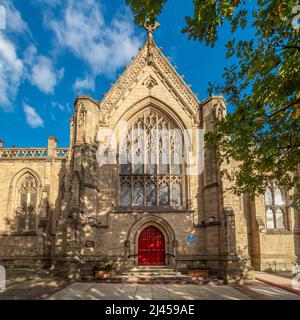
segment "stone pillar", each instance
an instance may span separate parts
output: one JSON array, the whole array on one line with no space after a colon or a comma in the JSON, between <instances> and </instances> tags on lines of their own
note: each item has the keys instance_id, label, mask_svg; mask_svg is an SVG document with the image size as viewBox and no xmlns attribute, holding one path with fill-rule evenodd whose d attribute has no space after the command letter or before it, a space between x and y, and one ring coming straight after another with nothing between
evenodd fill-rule
<instances>
[{"instance_id":1,"label":"stone pillar","mask_svg":"<svg viewBox=\"0 0 300 320\"><path fill-rule=\"evenodd\" d=\"M243 274L242 269L240 265L240 260L237 254L236 235L236 228L235 213L231 207L224 208L225 220L225 226L227 249L227 263L223 265L226 266L225 278L227 283L232 283L243 284Z\"/></svg>"},{"instance_id":2,"label":"stone pillar","mask_svg":"<svg viewBox=\"0 0 300 320\"><path fill-rule=\"evenodd\" d=\"M239 257L237 256L236 241L236 221L235 212L232 208L232 199L226 201L226 193L224 187L224 182L221 175L221 171L225 168L218 163L216 156L216 150L212 149L205 149L204 160L203 188L204 192L204 212L205 224L207 260L213 271L217 272L228 282L240 282L242 278L241 270L239 264ZM226 104L225 99L221 96L212 96L202 103L203 127L205 134L215 131L215 123L217 119L225 117L226 113ZM210 221L216 221L211 224Z\"/></svg>"},{"instance_id":3,"label":"stone pillar","mask_svg":"<svg viewBox=\"0 0 300 320\"><path fill-rule=\"evenodd\" d=\"M55 158L56 156L56 151L58 142L56 138L54 137L48 137L48 157L51 158Z\"/></svg>"},{"instance_id":4,"label":"stone pillar","mask_svg":"<svg viewBox=\"0 0 300 320\"><path fill-rule=\"evenodd\" d=\"M296 262L299 266L300 264L300 209L299 209L295 207L294 210L294 240L295 248ZM298 165L298 167L296 171L296 176L300 177L300 165ZM299 190L295 190L295 195L296 197L300 197L300 190L298 189Z\"/></svg>"},{"instance_id":5,"label":"stone pillar","mask_svg":"<svg viewBox=\"0 0 300 320\"><path fill-rule=\"evenodd\" d=\"M0 148L3 148L4 144L4 140L2 139L0 139Z\"/></svg>"},{"instance_id":6,"label":"stone pillar","mask_svg":"<svg viewBox=\"0 0 300 320\"><path fill-rule=\"evenodd\" d=\"M221 269L221 260L216 261L216 257L220 257L226 246L225 230L223 230L225 225L224 212L222 215L221 208L222 203L221 200L221 189L217 162L216 157L216 151L214 150L205 148L204 153L204 170L202 179L203 183L204 214L203 217L205 225L206 247L207 262L211 258L211 268ZM216 105L220 99L225 106L224 97L214 97L212 96L201 104L203 123L203 127L205 134L215 131L216 109ZM210 218L212 219L212 216L216 222L216 223L209 225L208 223Z\"/></svg>"}]
</instances>

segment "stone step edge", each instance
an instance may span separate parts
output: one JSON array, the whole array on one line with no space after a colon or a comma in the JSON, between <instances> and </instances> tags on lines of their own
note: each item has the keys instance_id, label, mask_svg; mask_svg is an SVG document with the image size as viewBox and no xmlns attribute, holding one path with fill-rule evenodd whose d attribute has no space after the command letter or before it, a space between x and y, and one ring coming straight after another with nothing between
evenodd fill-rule
<instances>
[{"instance_id":1,"label":"stone step edge","mask_svg":"<svg viewBox=\"0 0 300 320\"><path fill-rule=\"evenodd\" d=\"M172 276L178 276L182 275L182 274L178 272L162 273L146 272L140 273L136 273L130 272L128 273L126 272L125 272L120 275L129 276L159 276L169 275Z\"/></svg>"},{"instance_id":2,"label":"stone step edge","mask_svg":"<svg viewBox=\"0 0 300 320\"><path fill-rule=\"evenodd\" d=\"M108 279L103 279L84 281L82 279L82 282L92 283L96 283L117 284L175 284L182 285L180 284L191 285L203 285L220 286L225 284L226 283L222 280L181 280L183 279L178 280L158 279L138 279L134 280L126 279L120 279L110 278Z\"/></svg>"},{"instance_id":3,"label":"stone step edge","mask_svg":"<svg viewBox=\"0 0 300 320\"><path fill-rule=\"evenodd\" d=\"M137 273L149 272L153 272L157 273L158 272L162 273L175 272L179 272L172 269L132 269L128 270L128 272Z\"/></svg>"}]
</instances>

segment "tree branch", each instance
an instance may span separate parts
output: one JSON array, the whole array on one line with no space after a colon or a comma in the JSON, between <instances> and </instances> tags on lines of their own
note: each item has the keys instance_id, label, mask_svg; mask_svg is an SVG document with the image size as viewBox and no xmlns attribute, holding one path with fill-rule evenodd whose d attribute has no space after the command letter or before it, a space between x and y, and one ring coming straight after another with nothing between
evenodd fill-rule
<instances>
[{"instance_id":1,"label":"tree branch","mask_svg":"<svg viewBox=\"0 0 300 320\"><path fill-rule=\"evenodd\" d=\"M283 48L286 49L293 49L300 50L300 47L298 46L289 46L283 45Z\"/></svg>"},{"instance_id":2,"label":"tree branch","mask_svg":"<svg viewBox=\"0 0 300 320\"><path fill-rule=\"evenodd\" d=\"M274 113L270 115L266 115L267 118L269 119L283 111L289 108L290 108L299 102L300 102L300 98L297 99L297 100L286 106L281 109L280 109Z\"/></svg>"}]
</instances>

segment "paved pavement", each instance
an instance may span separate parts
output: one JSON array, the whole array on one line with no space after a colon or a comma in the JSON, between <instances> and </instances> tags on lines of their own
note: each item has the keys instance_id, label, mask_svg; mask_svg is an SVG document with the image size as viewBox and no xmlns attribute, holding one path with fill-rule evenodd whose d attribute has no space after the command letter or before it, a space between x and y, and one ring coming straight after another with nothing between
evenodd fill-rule
<instances>
[{"instance_id":1,"label":"paved pavement","mask_svg":"<svg viewBox=\"0 0 300 320\"><path fill-rule=\"evenodd\" d=\"M179 284L144 284L108 283L80 282L69 284L61 280L51 278L42 274L40 277L14 277L8 280L7 290L0 290L0 300L157 300L255 300L300 300L300 295L288 291L269 284L258 281L249 281L243 286L211 285Z\"/></svg>"},{"instance_id":2,"label":"paved pavement","mask_svg":"<svg viewBox=\"0 0 300 320\"><path fill-rule=\"evenodd\" d=\"M49 297L50 300L139 300L300 300L300 296L291 292L257 281L249 281L243 286L230 286L224 285L220 286L198 285L178 285L156 284L149 284L145 285L137 284L115 284L93 283L75 283Z\"/></svg>"},{"instance_id":3,"label":"paved pavement","mask_svg":"<svg viewBox=\"0 0 300 320\"><path fill-rule=\"evenodd\" d=\"M230 286L186 285L149 284L145 285L141 284L114 284L92 283L75 283L47 298L51 300L134 300L249 300L250 298L243 293Z\"/></svg>"},{"instance_id":4,"label":"paved pavement","mask_svg":"<svg viewBox=\"0 0 300 320\"><path fill-rule=\"evenodd\" d=\"M58 291L66 287L68 285L64 281L50 278L40 277L35 278L37 279L29 279L23 278L25 279L20 278L12 280L7 281L7 286L5 290L0 290L0 300L41 300L46 299Z\"/></svg>"}]
</instances>

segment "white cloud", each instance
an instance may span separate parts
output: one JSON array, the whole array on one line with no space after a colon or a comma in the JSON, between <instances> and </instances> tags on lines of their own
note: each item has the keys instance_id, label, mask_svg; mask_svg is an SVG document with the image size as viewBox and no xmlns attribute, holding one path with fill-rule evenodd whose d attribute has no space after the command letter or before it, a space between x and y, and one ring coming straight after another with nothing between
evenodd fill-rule
<instances>
[{"instance_id":1,"label":"white cloud","mask_svg":"<svg viewBox=\"0 0 300 320\"><path fill-rule=\"evenodd\" d=\"M68 0L61 18L54 17L46 17L44 20L47 25L55 34L57 43L59 48L68 49L78 58L84 61L90 68L94 76L101 74L112 76L118 68L129 62L131 57L136 54L141 43L140 39L134 35L134 31L132 17L128 11L122 14L116 15L112 20L111 24L107 25L104 19L99 3L95 0L88 0L82 1Z\"/></svg>"},{"instance_id":2,"label":"white cloud","mask_svg":"<svg viewBox=\"0 0 300 320\"><path fill-rule=\"evenodd\" d=\"M6 13L6 27L7 31L11 31L17 33L26 33L30 34L30 32L26 22L22 19L20 12L16 9L12 1L10 0L0 0L0 5L4 6Z\"/></svg>"},{"instance_id":3,"label":"white cloud","mask_svg":"<svg viewBox=\"0 0 300 320\"><path fill-rule=\"evenodd\" d=\"M81 79L77 78L73 86L73 88L76 92L77 91L81 92L86 90L90 90L94 91L95 89L95 83L94 79L90 78Z\"/></svg>"},{"instance_id":4,"label":"white cloud","mask_svg":"<svg viewBox=\"0 0 300 320\"><path fill-rule=\"evenodd\" d=\"M43 120L36 111L35 108L32 107L25 103L23 105L23 109L25 113L26 117L26 122L33 128L43 127L44 126L44 122Z\"/></svg>"},{"instance_id":5,"label":"white cloud","mask_svg":"<svg viewBox=\"0 0 300 320\"><path fill-rule=\"evenodd\" d=\"M61 104L57 102L52 101L51 104L53 108L56 108L60 110L60 111L64 111L65 109L64 105Z\"/></svg>"},{"instance_id":6,"label":"white cloud","mask_svg":"<svg viewBox=\"0 0 300 320\"><path fill-rule=\"evenodd\" d=\"M29 45L23 54L23 57L18 56L16 41L20 40L14 36L16 35L20 36L27 41L32 38L30 31L27 24L22 18L20 13L15 7L12 1L6 0L0 0L0 5L4 6L6 10L6 15L7 21L6 25L7 29L4 31L0 31L0 107L7 111L13 110L13 104L19 89L20 84L24 79L28 79L31 83L39 88L43 92L49 94L54 92L54 88L62 78L64 74L64 68L56 72L53 62L48 58L38 54L37 49L33 44Z\"/></svg>"},{"instance_id":7,"label":"white cloud","mask_svg":"<svg viewBox=\"0 0 300 320\"><path fill-rule=\"evenodd\" d=\"M32 44L28 46L24 52L23 59L24 64L29 65L33 65L36 57L37 55L37 47L36 49L35 45Z\"/></svg>"},{"instance_id":8,"label":"white cloud","mask_svg":"<svg viewBox=\"0 0 300 320\"><path fill-rule=\"evenodd\" d=\"M0 32L0 106L6 110L10 110L12 108L11 105L12 102L16 97L23 73L23 62L18 58L14 44L9 40Z\"/></svg>"},{"instance_id":9,"label":"white cloud","mask_svg":"<svg viewBox=\"0 0 300 320\"><path fill-rule=\"evenodd\" d=\"M64 74L64 69L57 71L55 70L52 62L49 58L42 56L38 56L36 59L36 63L32 66L31 73L29 77L31 84L37 86L39 90L47 94L50 94L54 93L54 89L57 84L62 78Z\"/></svg>"},{"instance_id":10,"label":"white cloud","mask_svg":"<svg viewBox=\"0 0 300 320\"><path fill-rule=\"evenodd\" d=\"M38 54L37 49L34 45L30 45L25 51L23 60L27 68L26 76L30 83L38 87L41 92L48 94L53 94L56 86L63 77L64 75L64 68L57 70L55 68L52 61L48 58L44 56Z\"/></svg>"},{"instance_id":11,"label":"white cloud","mask_svg":"<svg viewBox=\"0 0 300 320\"><path fill-rule=\"evenodd\" d=\"M0 107L7 111L12 111L12 104L18 92L19 86L22 80L24 71L24 63L18 55L16 46L11 39L8 38L8 34L11 32L19 34L26 33L30 34L27 24L22 18L20 13L14 6L12 1L6 0L0 0L0 4L5 8L6 24L6 31L0 31Z\"/></svg>"},{"instance_id":12,"label":"white cloud","mask_svg":"<svg viewBox=\"0 0 300 320\"><path fill-rule=\"evenodd\" d=\"M6 12L5 7L0 4L0 30L6 29Z\"/></svg>"}]
</instances>

